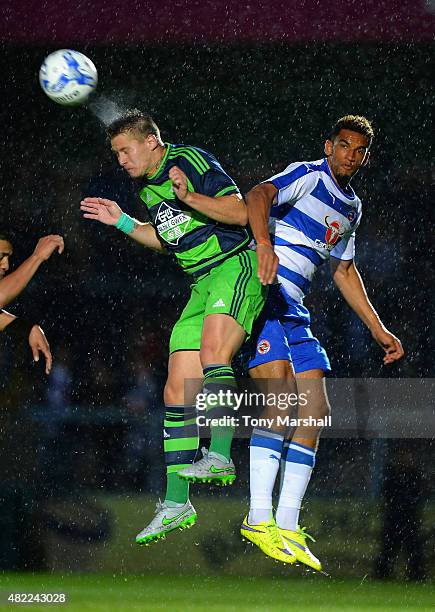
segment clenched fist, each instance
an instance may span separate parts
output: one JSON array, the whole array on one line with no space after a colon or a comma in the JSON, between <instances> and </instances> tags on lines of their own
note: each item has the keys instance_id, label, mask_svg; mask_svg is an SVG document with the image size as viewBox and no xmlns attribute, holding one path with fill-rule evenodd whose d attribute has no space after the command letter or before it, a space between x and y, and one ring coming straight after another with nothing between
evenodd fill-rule
<instances>
[{"instance_id":1,"label":"clenched fist","mask_svg":"<svg viewBox=\"0 0 435 612\"><path fill-rule=\"evenodd\" d=\"M56 249L60 255L64 249L64 241L62 237L58 235L49 235L41 238L38 242L34 251L33 256L37 258L42 261L47 261L53 253Z\"/></svg>"}]
</instances>

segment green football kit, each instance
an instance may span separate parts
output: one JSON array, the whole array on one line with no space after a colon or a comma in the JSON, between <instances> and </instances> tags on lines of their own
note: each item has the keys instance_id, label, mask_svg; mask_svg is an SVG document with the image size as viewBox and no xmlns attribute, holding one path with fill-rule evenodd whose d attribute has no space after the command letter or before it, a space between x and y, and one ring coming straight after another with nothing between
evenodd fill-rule
<instances>
[{"instance_id":1,"label":"green football kit","mask_svg":"<svg viewBox=\"0 0 435 612\"><path fill-rule=\"evenodd\" d=\"M170 342L170 352L200 349L204 318L210 314L227 314L234 318L249 336L255 321L264 306L267 290L258 280L256 255L249 247L252 237L249 228L221 223L190 207L175 196L169 174L171 167L177 166L186 174L189 191L215 198L239 193L237 186L225 172L213 155L197 147L167 143L164 157L153 175L139 179L139 194L147 209L149 217L165 250L174 256L182 269L192 277L191 296L172 332ZM195 405L166 405L164 424L164 447L167 478L167 487L164 505L157 509L154 519L135 539L141 545L163 537L172 530L189 526L196 521L196 513L189 501L189 482L214 482L218 484L231 484L235 477L235 470L230 455L234 428L230 426L211 426L211 447L200 462L194 463L199 442ZM203 364L204 387L216 391L234 391L236 383L231 364ZM194 470L184 474L185 469ZM216 415L221 407L216 407Z\"/></svg>"},{"instance_id":2,"label":"green football kit","mask_svg":"<svg viewBox=\"0 0 435 612\"><path fill-rule=\"evenodd\" d=\"M139 188L140 198L146 205L150 219L164 248L174 256L183 270L193 277L191 297L174 328L170 339L170 353L181 350L199 350L204 317L210 314L228 314L238 322L249 337L254 322L264 306L266 291L257 278L257 265L255 253L248 248L252 237L248 228L220 223L191 208L175 196L169 176L169 169L176 165L186 174L189 190L215 198L221 196L240 193L234 181L228 176L213 155L197 147L166 143L165 155L154 174L141 180Z\"/></svg>"}]
</instances>

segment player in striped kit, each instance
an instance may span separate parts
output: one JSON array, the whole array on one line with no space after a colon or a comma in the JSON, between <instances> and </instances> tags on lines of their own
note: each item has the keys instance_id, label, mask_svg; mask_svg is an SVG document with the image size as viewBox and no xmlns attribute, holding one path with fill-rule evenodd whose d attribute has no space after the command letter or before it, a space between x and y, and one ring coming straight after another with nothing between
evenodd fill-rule
<instances>
[{"instance_id":1,"label":"player in striped kit","mask_svg":"<svg viewBox=\"0 0 435 612\"><path fill-rule=\"evenodd\" d=\"M316 161L291 163L285 170L253 188L246 197L250 223L257 243L258 275L263 284L272 284L266 306L258 322L257 333L244 349L243 358L252 378L286 380L293 389L295 374L299 394L307 394L309 401L305 407L299 406L299 416L320 419L330 413L323 377L331 368L326 352L310 331L310 314L302 303L314 274L321 264L329 260L334 281L350 306L370 330L374 339L384 350L384 364L390 364L404 355L400 341L385 328L367 296L364 285L353 260L355 233L361 218L361 202L350 185L350 180L367 161L373 136L372 126L365 117L349 115L338 120L325 144L325 158ZM269 554L263 543L263 534L271 523L276 523L283 541L299 561L317 570L321 570L321 563L311 552L306 544L307 534L298 524L301 503L311 476L321 427L297 427L289 440L284 441L282 430L254 429L251 439L250 452L251 474L250 478L251 498L250 512L242 524L241 533ZM272 492L280 464L283 471L281 491L275 519L272 514Z\"/></svg>"}]
</instances>

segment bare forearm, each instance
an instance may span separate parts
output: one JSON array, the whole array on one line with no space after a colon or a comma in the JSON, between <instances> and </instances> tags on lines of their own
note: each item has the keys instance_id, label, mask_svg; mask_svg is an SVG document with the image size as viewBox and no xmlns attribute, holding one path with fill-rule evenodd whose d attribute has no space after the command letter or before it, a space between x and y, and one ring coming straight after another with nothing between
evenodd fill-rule
<instances>
[{"instance_id":1,"label":"bare forearm","mask_svg":"<svg viewBox=\"0 0 435 612\"><path fill-rule=\"evenodd\" d=\"M256 248L257 258L257 274L260 281L265 286L275 282L279 264L278 256L274 253L274 248L270 240L269 229L268 225L269 221L270 208L274 200L277 190L271 183L264 183L254 187L246 196L249 222L253 232L257 244Z\"/></svg>"},{"instance_id":2,"label":"bare forearm","mask_svg":"<svg viewBox=\"0 0 435 612\"><path fill-rule=\"evenodd\" d=\"M337 272L334 276L334 281L348 304L371 331L375 330L383 325L375 309L368 298L364 284L358 271L353 264L346 272L342 273Z\"/></svg>"},{"instance_id":3,"label":"bare forearm","mask_svg":"<svg viewBox=\"0 0 435 612\"><path fill-rule=\"evenodd\" d=\"M0 332L4 331L9 324L16 319L16 317L4 311L0 313Z\"/></svg>"},{"instance_id":4,"label":"bare forearm","mask_svg":"<svg viewBox=\"0 0 435 612\"><path fill-rule=\"evenodd\" d=\"M27 285L37 271L43 260L33 255L20 265L18 269L13 272L5 278L0 281L0 307L3 307L15 299L23 290Z\"/></svg>"},{"instance_id":5,"label":"bare forearm","mask_svg":"<svg viewBox=\"0 0 435 612\"><path fill-rule=\"evenodd\" d=\"M270 210L273 196L267 192L263 185L258 185L251 190L246 196L249 223L255 237L257 244L262 244L270 243L269 229L268 229Z\"/></svg>"},{"instance_id":6,"label":"bare forearm","mask_svg":"<svg viewBox=\"0 0 435 612\"><path fill-rule=\"evenodd\" d=\"M149 223L142 223L135 220L135 229L127 235L137 242L144 246L159 252L166 253L165 249L159 240L155 228Z\"/></svg>"},{"instance_id":7,"label":"bare forearm","mask_svg":"<svg viewBox=\"0 0 435 612\"><path fill-rule=\"evenodd\" d=\"M157 251L165 252L164 248L159 240L155 229L153 225L149 223L142 223L124 213L116 202L103 198L98 198L88 197L81 201L80 209L84 212L84 218L91 219L110 226L114 226L142 245Z\"/></svg>"},{"instance_id":8,"label":"bare forearm","mask_svg":"<svg viewBox=\"0 0 435 612\"><path fill-rule=\"evenodd\" d=\"M187 205L210 218L221 223L244 226L247 224L248 220L246 205L241 197L235 194L214 198L195 192L189 192L184 200Z\"/></svg>"}]
</instances>

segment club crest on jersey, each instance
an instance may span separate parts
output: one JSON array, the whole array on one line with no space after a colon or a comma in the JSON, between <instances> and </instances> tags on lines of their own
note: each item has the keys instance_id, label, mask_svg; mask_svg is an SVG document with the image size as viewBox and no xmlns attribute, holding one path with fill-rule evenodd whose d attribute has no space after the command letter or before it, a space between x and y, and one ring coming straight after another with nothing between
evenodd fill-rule
<instances>
[{"instance_id":1,"label":"club crest on jersey","mask_svg":"<svg viewBox=\"0 0 435 612\"><path fill-rule=\"evenodd\" d=\"M156 216L155 223L157 231L164 241L172 245L178 245L180 239L187 233L189 225L193 219L189 214L175 208L163 200L160 205Z\"/></svg>"},{"instance_id":2,"label":"club crest on jersey","mask_svg":"<svg viewBox=\"0 0 435 612\"><path fill-rule=\"evenodd\" d=\"M258 343L257 348L258 353L262 355L268 353L270 350L271 346L269 341L265 339L263 339Z\"/></svg>"},{"instance_id":3,"label":"club crest on jersey","mask_svg":"<svg viewBox=\"0 0 435 612\"><path fill-rule=\"evenodd\" d=\"M348 220L352 223L356 218L357 214L356 211L352 210L347 214L347 216Z\"/></svg>"}]
</instances>

